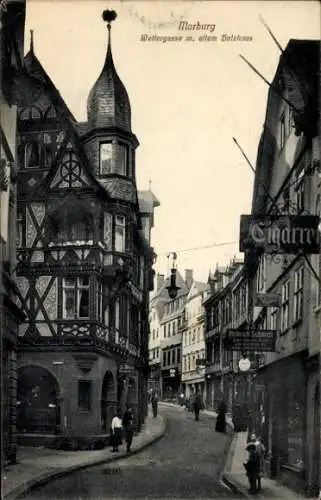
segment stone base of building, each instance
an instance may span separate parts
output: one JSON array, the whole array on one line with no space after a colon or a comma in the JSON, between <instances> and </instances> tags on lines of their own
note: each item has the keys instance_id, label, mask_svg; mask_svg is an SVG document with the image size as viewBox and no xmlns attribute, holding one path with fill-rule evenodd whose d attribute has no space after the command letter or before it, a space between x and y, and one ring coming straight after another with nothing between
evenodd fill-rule
<instances>
[{"instance_id":1,"label":"stone base of building","mask_svg":"<svg viewBox=\"0 0 321 500\"><path fill-rule=\"evenodd\" d=\"M85 450L99 450L109 445L110 438L109 434L105 434L93 436L74 436L61 434L61 435L31 434L18 434L17 438L19 446L25 446L38 447L40 446L53 449L70 451Z\"/></svg>"},{"instance_id":2,"label":"stone base of building","mask_svg":"<svg viewBox=\"0 0 321 500\"><path fill-rule=\"evenodd\" d=\"M117 409L123 412L127 403L131 406L134 416L134 423L138 430L144 419L144 396L143 392L147 390L142 382L140 372L133 366L126 366L118 360L90 350L56 352L58 351L38 351L19 352L17 371L18 379L17 412L17 428L20 439L26 439L27 435L42 435L49 436L49 441L53 441L57 436L66 438L93 437L99 441L101 436L105 436L109 434L112 419ZM30 437L29 442L36 440Z\"/></svg>"}]
</instances>

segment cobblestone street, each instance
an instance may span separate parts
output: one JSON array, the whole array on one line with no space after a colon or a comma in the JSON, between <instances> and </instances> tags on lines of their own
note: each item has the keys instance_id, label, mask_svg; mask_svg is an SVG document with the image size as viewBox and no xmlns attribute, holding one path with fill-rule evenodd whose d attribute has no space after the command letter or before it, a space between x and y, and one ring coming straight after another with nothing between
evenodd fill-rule
<instances>
[{"instance_id":1,"label":"cobblestone street","mask_svg":"<svg viewBox=\"0 0 321 500\"><path fill-rule=\"evenodd\" d=\"M125 459L121 459L111 463L86 469L60 479L52 481L45 486L32 490L28 495L20 498L41 498L52 499L79 498L101 499L164 498L236 498L221 481L220 477L231 436L214 432L215 419L202 414L199 422L194 421L193 414L179 408L167 408L162 414L168 416L168 430L164 438L142 452Z\"/></svg>"}]
</instances>

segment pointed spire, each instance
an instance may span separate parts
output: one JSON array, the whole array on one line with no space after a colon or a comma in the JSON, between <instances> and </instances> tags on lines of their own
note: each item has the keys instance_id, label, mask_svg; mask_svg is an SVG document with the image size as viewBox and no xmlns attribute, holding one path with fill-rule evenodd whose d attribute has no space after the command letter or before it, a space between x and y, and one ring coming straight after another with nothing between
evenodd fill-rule
<instances>
[{"instance_id":1,"label":"pointed spire","mask_svg":"<svg viewBox=\"0 0 321 500\"><path fill-rule=\"evenodd\" d=\"M34 35L34 30L30 30L30 51L33 55L34 51L34 38L33 33Z\"/></svg>"},{"instance_id":2,"label":"pointed spire","mask_svg":"<svg viewBox=\"0 0 321 500\"><path fill-rule=\"evenodd\" d=\"M103 68L96 82L90 91L87 102L87 110L88 120L92 128L116 126L125 130L131 131L131 112L129 98L125 87L119 77L116 70L113 60L111 48L111 23L116 19L117 15L115 11L105 10L102 14L103 21L107 22L108 36L108 41L107 52Z\"/></svg>"},{"instance_id":3,"label":"pointed spire","mask_svg":"<svg viewBox=\"0 0 321 500\"><path fill-rule=\"evenodd\" d=\"M104 10L106 11L103 11L102 17L105 22L107 22L108 36L107 55L106 53L105 67L107 63L113 66L114 66L112 55L111 46L111 22L112 22L117 18L117 14L116 11Z\"/></svg>"}]
</instances>

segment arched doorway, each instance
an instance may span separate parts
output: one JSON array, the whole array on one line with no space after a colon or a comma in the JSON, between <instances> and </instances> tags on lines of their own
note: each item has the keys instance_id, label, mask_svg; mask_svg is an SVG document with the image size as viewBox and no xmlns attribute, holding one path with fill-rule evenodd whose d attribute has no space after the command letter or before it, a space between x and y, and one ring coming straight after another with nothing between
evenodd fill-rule
<instances>
[{"instance_id":1,"label":"arched doorway","mask_svg":"<svg viewBox=\"0 0 321 500\"><path fill-rule=\"evenodd\" d=\"M101 423L103 432L109 432L109 431L116 406L116 401L115 386L113 374L109 371L107 371L104 376L102 385L101 402Z\"/></svg>"},{"instance_id":2,"label":"arched doorway","mask_svg":"<svg viewBox=\"0 0 321 500\"><path fill-rule=\"evenodd\" d=\"M60 416L59 387L56 378L47 370L41 367L35 366L26 366L18 369L17 374L18 378L17 393L17 430L21 433L38 433L55 434L60 431Z\"/></svg>"}]
</instances>

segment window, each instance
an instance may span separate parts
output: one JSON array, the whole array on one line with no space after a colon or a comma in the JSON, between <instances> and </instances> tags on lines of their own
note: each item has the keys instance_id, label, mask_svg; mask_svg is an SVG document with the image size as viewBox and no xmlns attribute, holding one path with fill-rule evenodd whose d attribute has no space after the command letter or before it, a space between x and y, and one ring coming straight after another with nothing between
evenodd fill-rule
<instances>
[{"instance_id":1,"label":"window","mask_svg":"<svg viewBox=\"0 0 321 500\"><path fill-rule=\"evenodd\" d=\"M105 142L107 143L102 143L100 146L100 174L104 175L112 173L113 169L114 157L115 157L114 146L111 142Z\"/></svg>"},{"instance_id":2,"label":"window","mask_svg":"<svg viewBox=\"0 0 321 500\"><path fill-rule=\"evenodd\" d=\"M305 188L304 171L303 169L297 174L295 187L296 205L298 214L300 214L303 210L304 212L305 198L305 192L304 194Z\"/></svg>"},{"instance_id":3,"label":"window","mask_svg":"<svg viewBox=\"0 0 321 500\"><path fill-rule=\"evenodd\" d=\"M167 365L170 365L171 364L170 355L171 354L170 351L167 351Z\"/></svg>"},{"instance_id":4,"label":"window","mask_svg":"<svg viewBox=\"0 0 321 500\"><path fill-rule=\"evenodd\" d=\"M119 339L120 321L120 300L118 297L115 302L115 306L114 310L115 316L115 343L117 344L119 343Z\"/></svg>"},{"instance_id":5,"label":"window","mask_svg":"<svg viewBox=\"0 0 321 500\"><path fill-rule=\"evenodd\" d=\"M280 134L279 138L280 146L280 150L282 150L284 148L286 136L285 117L285 113L283 113L280 119Z\"/></svg>"},{"instance_id":6,"label":"window","mask_svg":"<svg viewBox=\"0 0 321 500\"><path fill-rule=\"evenodd\" d=\"M16 228L16 245L18 248L22 246L23 246L23 214L21 210L17 209Z\"/></svg>"},{"instance_id":7,"label":"window","mask_svg":"<svg viewBox=\"0 0 321 500\"><path fill-rule=\"evenodd\" d=\"M155 338L155 329L153 329L152 335L153 341Z\"/></svg>"},{"instance_id":8,"label":"window","mask_svg":"<svg viewBox=\"0 0 321 500\"><path fill-rule=\"evenodd\" d=\"M79 410L84 411L90 411L91 409L91 381L83 380L79 380L78 383L78 406Z\"/></svg>"},{"instance_id":9,"label":"window","mask_svg":"<svg viewBox=\"0 0 321 500\"><path fill-rule=\"evenodd\" d=\"M169 323L168 326L168 337L170 337L171 333L171 323Z\"/></svg>"},{"instance_id":10,"label":"window","mask_svg":"<svg viewBox=\"0 0 321 500\"><path fill-rule=\"evenodd\" d=\"M302 319L303 313L303 289L304 271L303 267L297 271L295 272L294 279L294 321L298 321L298 320Z\"/></svg>"},{"instance_id":11,"label":"window","mask_svg":"<svg viewBox=\"0 0 321 500\"><path fill-rule=\"evenodd\" d=\"M40 167L41 163L41 145L36 141L29 141L24 147L24 153L25 151L24 158L24 164L25 168L33 168Z\"/></svg>"},{"instance_id":12,"label":"window","mask_svg":"<svg viewBox=\"0 0 321 500\"><path fill-rule=\"evenodd\" d=\"M174 320L173 325L173 335L175 335L176 331L176 323Z\"/></svg>"},{"instance_id":13,"label":"window","mask_svg":"<svg viewBox=\"0 0 321 500\"><path fill-rule=\"evenodd\" d=\"M278 309L275 307L271 309L270 322L270 326L271 330L277 330L277 315Z\"/></svg>"},{"instance_id":14,"label":"window","mask_svg":"<svg viewBox=\"0 0 321 500\"><path fill-rule=\"evenodd\" d=\"M117 165L116 169L118 174L121 175L125 176L127 175L128 155L128 146L124 144L117 144Z\"/></svg>"},{"instance_id":15,"label":"window","mask_svg":"<svg viewBox=\"0 0 321 500\"><path fill-rule=\"evenodd\" d=\"M120 215L116 215L115 222L115 250L119 252L125 252L125 226L126 220L125 222L125 217Z\"/></svg>"},{"instance_id":16,"label":"window","mask_svg":"<svg viewBox=\"0 0 321 500\"><path fill-rule=\"evenodd\" d=\"M165 339L167 335L166 326L167 325L164 325L164 337Z\"/></svg>"},{"instance_id":17,"label":"window","mask_svg":"<svg viewBox=\"0 0 321 500\"><path fill-rule=\"evenodd\" d=\"M72 319L79 318L81 319L89 317L89 277L82 278L63 278L63 317L66 319Z\"/></svg>"},{"instance_id":18,"label":"window","mask_svg":"<svg viewBox=\"0 0 321 500\"><path fill-rule=\"evenodd\" d=\"M180 363L181 359L181 351L179 347L177 349L177 363Z\"/></svg>"},{"instance_id":19,"label":"window","mask_svg":"<svg viewBox=\"0 0 321 500\"><path fill-rule=\"evenodd\" d=\"M289 325L289 286L290 284L288 280L282 287L282 291L281 316L281 331L283 332L288 329Z\"/></svg>"},{"instance_id":20,"label":"window","mask_svg":"<svg viewBox=\"0 0 321 500\"><path fill-rule=\"evenodd\" d=\"M176 359L176 353L175 349L172 349L172 364L175 364L176 360L175 357Z\"/></svg>"},{"instance_id":21,"label":"window","mask_svg":"<svg viewBox=\"0 0 321 500\"><path fill-rule=\"evenodd\" d=\"M292 109L289 105L288 112L288 135L290 135L293 127L293 116Z\"/></svg>"}]
</instances>

